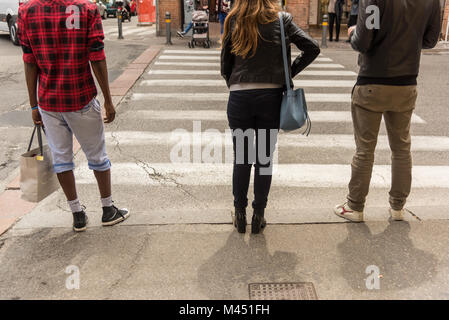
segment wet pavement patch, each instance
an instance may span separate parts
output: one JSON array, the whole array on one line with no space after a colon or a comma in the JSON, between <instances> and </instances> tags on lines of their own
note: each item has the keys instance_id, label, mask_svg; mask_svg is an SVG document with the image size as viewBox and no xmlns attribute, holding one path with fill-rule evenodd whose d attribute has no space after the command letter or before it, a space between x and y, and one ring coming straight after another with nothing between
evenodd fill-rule
<instances>
[{"instance_id":1,"label":"wet pavement patch","mask_svg":"<svg viewBox=\"0 0 449 320\"><path fill-rule=\"evenodd\" d=\"M296 283L257 283L249 284L249 296L250 300L318 300L315 289L313 283L309 282L298 282Z\"/></svg>"}]
</instances>

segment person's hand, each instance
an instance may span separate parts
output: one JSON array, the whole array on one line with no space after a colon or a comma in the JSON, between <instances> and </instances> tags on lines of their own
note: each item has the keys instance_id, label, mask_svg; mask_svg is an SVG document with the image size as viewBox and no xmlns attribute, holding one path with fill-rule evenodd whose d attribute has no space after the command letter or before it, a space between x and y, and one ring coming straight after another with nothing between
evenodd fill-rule
<instances>
[{"instance_id":1,"label":"person's hand","mask_svg":"<svg viewBox=\"0 0 449 320\"><path fill-rule=\"evenodd\" d=\"M354 26L350 26L352 27L348 28L348 37L350 37L352 32L355 31L357 26L356 25Z\"/></svg>"},{"instance_id":2,"label":"person's hand","mask_svg":"<svg viewBox=\"0 0 449 320\"><path fill-rule=\"evenodd\" d=\"M114 121L116 113L114 106L112 103L113 102L105 102L104 106L105 110L106 116L104 119L104 123L110 123Z\"/></svg>"},{"instance_id":3,"label":"person's hand","mask_svg":"<svg viewBox=\"0 0 449 320\"><path fill-rule=\"evenodd\" d=\"M39 109L36 109L32 110L32 119L35 125L41 125L43 128L43 124L40 112L39 113Z\"/></svg>"}]
</instances>

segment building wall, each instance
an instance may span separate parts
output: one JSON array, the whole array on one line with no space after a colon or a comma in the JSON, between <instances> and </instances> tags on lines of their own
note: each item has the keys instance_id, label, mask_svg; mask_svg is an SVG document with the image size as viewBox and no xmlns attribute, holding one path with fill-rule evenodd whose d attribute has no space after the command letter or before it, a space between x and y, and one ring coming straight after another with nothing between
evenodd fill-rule
<instances>
[{"instance_id":1,"label":"building wall","mask_svg":"<svg viewBox=\"0 0 449 320\"><path fill-rule=\"evenodd\" d=\"M446 31L449 18L449 0L446 1L446 2L444 14L442 27L443 39L446 35ZM448 38L449 40L449 36L448 34Z\"/></svg>"},{"instance_id":2,"label":"building wall","mask_svg":"<svg viewBox=\"0 0 449 320\"><path fill-rule=\"evenodd\" d=\"M291 13L293 17L296 24L301 28L307 31L309 28L309 16L310 4L310 0L287 0L287 5L286 10Z\"/></svg>"},{"instance_id":3,"label":"building wall","mask_svg":"<svg viewBox=\"0 0 449 320\"><path fill-rule=\"evenodd\" d=\"M166 30L165 13L170 11L171 17L171 32L174 34L176 31L181 29L182 14L181 9L181 0L158 0L159 27L158 31L158 35L163 36L166 34Z\"/></svg>"}]
</instances>

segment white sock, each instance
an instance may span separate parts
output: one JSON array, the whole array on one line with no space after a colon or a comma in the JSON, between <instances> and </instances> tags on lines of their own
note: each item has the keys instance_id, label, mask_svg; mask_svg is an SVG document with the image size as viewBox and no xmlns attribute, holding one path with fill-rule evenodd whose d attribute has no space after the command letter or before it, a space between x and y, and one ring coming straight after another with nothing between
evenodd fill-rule
<instances>
[{"instance_id":1,"label":"white sock","mask_svg":"<svg viewBox=\"0 0 449 320\"><path fill-rule=\"evenodd\" d=\"M110 196L106 198L101 198L102 207L111 207L113 205L112 196Z\"/></svg>"},{"instance_id":2,"label":"white sock","mask_svg":"<svg viewBox=\"0 0 449 320\"><path fill-rule=\"evenodd\" d=\"M72 212L73 213L77 212L81 212L82 211L79 199L78 198L76 199L71 201L67 201L68 204Z\"/></svg>"}]
</instances>

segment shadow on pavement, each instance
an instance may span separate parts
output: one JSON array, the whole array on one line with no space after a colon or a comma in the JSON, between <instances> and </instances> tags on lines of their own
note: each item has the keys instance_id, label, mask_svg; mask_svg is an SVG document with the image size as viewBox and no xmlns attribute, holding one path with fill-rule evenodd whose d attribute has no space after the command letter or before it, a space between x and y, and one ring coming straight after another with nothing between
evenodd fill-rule
<instances>
[{"instance_id":1,"label":"shadow on pavement","mask_svg":"<svg viewBox=\"0 0 449 320\"><path fill-rule=\"evenodd\" d=\"M359 291L366 291L365 280L372 272L365 273L366 268L371 265L378 267L381 275L380 282L380 290L398 290L411 287L417 288L423 283L432 279L437 274L437 265L438 261L434 255L428 252L415 248L412 240L409 235L412 226L407 222L399 222L391 221L383 232L376 234L372 234L369 228L366 224L355 224L351 223L347 224L348 235L344 242L338 244L338 249L341 256L341 274L353 289Z\"/></svg>"},{"instance_id":2,"label":"shadow on pavement","mask_svg":"<svg viewBox=\"0 0 449 320\"><path fill-rule=\"evenodd\" d=\"M278 251L271 254L268 249L266 240L264 234L254 235L250 235L249 241L246 241L244 236L235 231L230 234L225 246L220 249L201 266L198 271L198 280L200 289L203 294L212 299L248 299L248 284L253 283L262 282L266 283L273 282L291 282L300 281L300 275L295 274L295 270L298 263L298 259L295 253Z\"/></svg>"}]
</instances>

